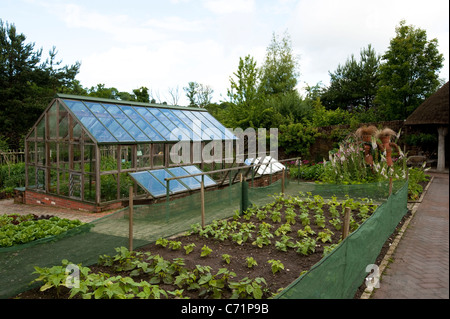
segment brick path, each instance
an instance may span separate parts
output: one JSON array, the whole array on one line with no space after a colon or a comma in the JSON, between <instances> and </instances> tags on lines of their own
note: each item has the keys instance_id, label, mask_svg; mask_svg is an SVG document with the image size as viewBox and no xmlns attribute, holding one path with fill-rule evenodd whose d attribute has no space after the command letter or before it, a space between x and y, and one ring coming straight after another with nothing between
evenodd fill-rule
<instances>
[{"instance_id":1,"label":"brick path","mask_svg":"<svg viewBox=\"0 0 450 319\"><path fill-rule=\"evenodd\" d=\"M433 173L434 179L403 236L393 256L394 261L387 268L381 278L380 288L375 290L371 298L376 299L449 299L449 175Z\"/></svg>"}]
</instances>

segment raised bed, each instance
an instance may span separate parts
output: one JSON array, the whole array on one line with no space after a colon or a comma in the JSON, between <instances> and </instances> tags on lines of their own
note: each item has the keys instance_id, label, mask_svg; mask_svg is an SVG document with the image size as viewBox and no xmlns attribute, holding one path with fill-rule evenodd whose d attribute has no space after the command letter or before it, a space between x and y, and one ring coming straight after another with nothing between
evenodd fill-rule
<instances>
[{"instance_id":1,"label":"raised bed","mask_svg":"<svg viewBox=\"0 0 450 319\"><path fill-rule=\"evenodd\" d=\"M115 298L120 297L135 298L270 298L291 283L320 260L338 244L342 235L343 207L351 207L350 232L354 230L377 209L370 201L349 199L342 203L334 199L326 203L322 197L309 195L303 198L275 196L274 201L263 207L250 209L242 216L235 216L227 220L216 221L202 229L198 224L192 226L192 231L188 234L172 238L162 238L151 244L130 253L125 247L117 248L117 256L101 256L97 265L89 268L82 268L80 290L64 288L66 276L61 276L59 281L48 284L58 271L64 272L68 261L50 271L46 269L39 269L40 280L46 289L42 291L38 288L19 294L18 298L68 298L72 292L73 298Z\"/></svg>"}]
</instances>

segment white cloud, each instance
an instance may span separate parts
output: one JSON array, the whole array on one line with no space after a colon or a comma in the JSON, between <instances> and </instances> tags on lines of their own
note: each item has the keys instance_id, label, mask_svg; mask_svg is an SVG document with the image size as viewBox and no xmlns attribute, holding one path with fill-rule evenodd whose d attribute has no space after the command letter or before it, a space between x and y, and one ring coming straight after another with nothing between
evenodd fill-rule
<instances>
[{"instance_id":1,"label":"white cloud","mask_svg":"<svg viewBox=\"0 0 450 319\"><path fill-rule=\"evenodd\" d=\"M288 28L292 38L293 45L301 54L300 66L302 74L308 78L308 84L313 85L320 81L327 85L329 81L328 71L334 71L339 63L343 64L352 53L358 58L360 50L371 43L378 54L383 54L388 48L390 39L395 36L395 28L401 20L405 19L407 24L427 30L428 39L438 36L432 30L443 30L442 23L446 24L448 29L448 1L433 1L425 6L422 1L416 0L401 1L381 0L372 2L355 0L317 0L313 1L299 1L288 23ZM440 51L448 56L448 34L440 39ZM448 79L448 71L444 72ZM300 81L304 80L301 76Z\"/></svg>"},{"instance_id":2,"label":"white cloud","mask_svg":"<svg viewBox=\"0 0 450 319\"><path fill-rule=\"evenodd\" d=\"M255 0L204 0L204 6L211 11L216 14L244 13L250 13L254 11L255 5Z\"/></svg>"},{"instance_id":3,"label":"white cloud","mask_svg":"<svg viewBox=\"0 0 450 319\"><path fill-rule=\"evenodd\" d=\"M162 99L167 93L169 88L179 87L180 95L184 100L184 93L182 89L192 80L213 87L216 102L220 99L219 95L226 88L228 79L226 75L233 64L238 62L231 59L225 53L224 47L220 44L209 40L201 42L190 43L179 41L171 41L163 43L157 47L143 46L116 47L100 53L95 53L83 59L82 64L83 71L79 75L80 82L89 87L103 82L107 87L115 87L120 90L129 92L141 86L146 86L155 93L159 93ZM187 104L187 101L180 101L181 104Z\"/></svg>"},{"instance_id":4,"label":"white cloud","mask_svg":"<svg viewBox=\"0 0 450 319\"><path fill-rule=\"evenodd\" d=\"M117 41L127 43L140 43L143 41L155 41L164 39L164 35L144 25L139 25L135 19L124 14L104 14L93 11L79 5L68 3L70 4L55 5L53 9L57 11L57 16L70 28L88 29L94 31L100 31L105 33Z\"/></svg>"},{"instance_id":5,"label":"white cloud","mask_svg":"<svg viewBox=\"0 0 450 319\"><path fill-rule=\"evenodd\" d=\"M142 26L161 29L169 31L186 32L198 32L204 30L209 21L192 20L188 20L177 16L172 16L168 17L148 20Z\"/></svg>"},{"instance_id":6,"label":"white cloud","mask_svg":"<svg viewBox=\"0 0 450 319\"><path fill-rule=\"evenodd\" d=\"M439 37L439 48L446 60L441 76L448 78L448 0L431 0L431 6L418 0L381 0L374 2L355 0L280 0L276 1L232 0L174 0L163 2L129 0L126 6L104 1L80 0L71 2L56 0L28 0L27 9L35 6L37 14L30 22L38 28L47 23L46 28L52 28L55 32L40 32L42 39L33 37L38 45L44 40L56 45L63 59L81 60L82 64L78 78L83 85L88 87L101 83L128 92L142 85L166 95L169 87L178 87L184 98L183 87L191 80L213 87L215 102L225 97L230 77L237 69L239 58L251 54L260 66L264 62L265 52L273 32L280 34L287 29L291 36L294 53L300 55L300 69L299 88L304 86L304 80L311 86L322 80L325 85L329 80L328 71L333 71L352 54L359 55L359 50L371 43L378 54L382 54L386 50L400 20L405 18L408 23L427 30L429 38ZM42 15L40 9L44 9L48 15Z\"/></svg>"}]
</instances>

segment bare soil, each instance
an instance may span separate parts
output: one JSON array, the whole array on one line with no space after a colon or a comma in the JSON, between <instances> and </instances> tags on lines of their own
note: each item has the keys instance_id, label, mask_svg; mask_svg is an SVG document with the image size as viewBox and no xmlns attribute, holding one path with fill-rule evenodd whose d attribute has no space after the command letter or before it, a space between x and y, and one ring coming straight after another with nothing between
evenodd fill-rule
<instances>
[{"instance_id":1,"label":"bare soil","mask_svg":"<svg viewBox=\"0 0 450 319\"><path fill-rule=\"evenodd\" d=\"M174 251L167 247L151 244L136 250L144 252L150 252L154 255L159 255L168 260L181 257L185 262L185 267L192 269L197 265L208 266L212 267L211 273L215 274L220 268L226 268L236 274L232 281L237 281L246 277L251 278L262 277L266 280L268 289L263 298L268 298L281 289L286 287L299 277L301 272L309 269L323 257L324 247L338 242L342 235L341 230L337 230L330 222L331 216L327 205L323 205L323 211L325 218L325 227L333 232L332 241L324 243L318 238L314 253L305 256L299 253L293 248L288 248L286 252L276 249L275 243L282 236L274 236L271 244L260 248L252 244L255 239L258 227L261 222L253 215L250 220L239 219L240 223L251 222L256 225L255 232L248 241L239 245L230 239L222 241L210 237L206 238L196 234L184 235L172 240L182 241L182 246L192 243L196 245L193 251L187 255L183 248ZM25 299L45 299L68 298L67 290L62 290L58 297L54 288L41 293L38 288L20 294L15 297ZM291 226L291 231L287 234L292 237L294 242L301 239L297 236L297 231L304 228L297 215L295 224ZM279 260L284 265L284 269L274 274L268 261L272 259ZM310 227L316 234L311 237L316 237L318 233L325 230L314 223L314 213L310 210ZM273 231L286 222L283 207L281 222L273 222L269 216L263 221L273 225ZM94 272L105 272L117 275L111 267L95 266L89 268ZM212 249L212 253L205 257L201 257L201 249L205 245ZM247 267L246 257L253 257L258 265L252 268ZM185 291L184 296L192 298L199 298L197 291ZM171 291L179 288L177 286L160 284L161 288ZM223 253L231 256L231 261L228 265L222 258ZM355 221L360 222L357 215L358 211L351 211ZM122 277L128 274L122 271ZM295 213L299 214L297 205ZM142 276L141 280L149 280ZM227 297L227 292L222 296ZM137 277L132 279L139 281ZM232 295L230 290L228 296Z\"/></svg>"}]
</instances>

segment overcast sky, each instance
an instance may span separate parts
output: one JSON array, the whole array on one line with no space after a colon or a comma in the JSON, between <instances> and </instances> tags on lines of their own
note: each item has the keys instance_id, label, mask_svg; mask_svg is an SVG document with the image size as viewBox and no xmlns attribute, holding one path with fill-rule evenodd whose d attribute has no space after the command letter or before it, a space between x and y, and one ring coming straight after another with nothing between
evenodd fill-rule
<instances>
[{"instance_id":1,"label":"overcast sky","mask_svg":"<svg viewBox=\"0 0 450 319\"><path fill-rule=\"evenodd\" d=\"M437 38L439 43L439 51L444 54L444 66L440 74L440 78L449 79L449 0L380 0L374 1L352 0L134 0L0 0L0 18L3 22L14 23L19 32L27 35L27 42L34 42L37 48L43 48L45 57L53 45L56 49L65 66L81 61L81 68L77 78L85 88L101 83L127 93L142 86L148 87L155 95L159 93L161 100L170 100L168 90L178 88L181 106L187 104L183 89L190 80L210 86L213 90L213 102L227 99L225 90L230 86L229 78L237 69L239 58L250 55L254 57L259 66L263 63L266 49L274 33L282 35L286 30L290 34L294 52L299 58L300 74L298 87L300 91L306 84L314 85L321 81L325 85L329 84L329 71L333 71L353 53L358 59L360 50L371 43L377 53L382 54L386 51L400 21L405 18L406 23L427 30L428 39Z\"/></svg>"}]
</instances>

